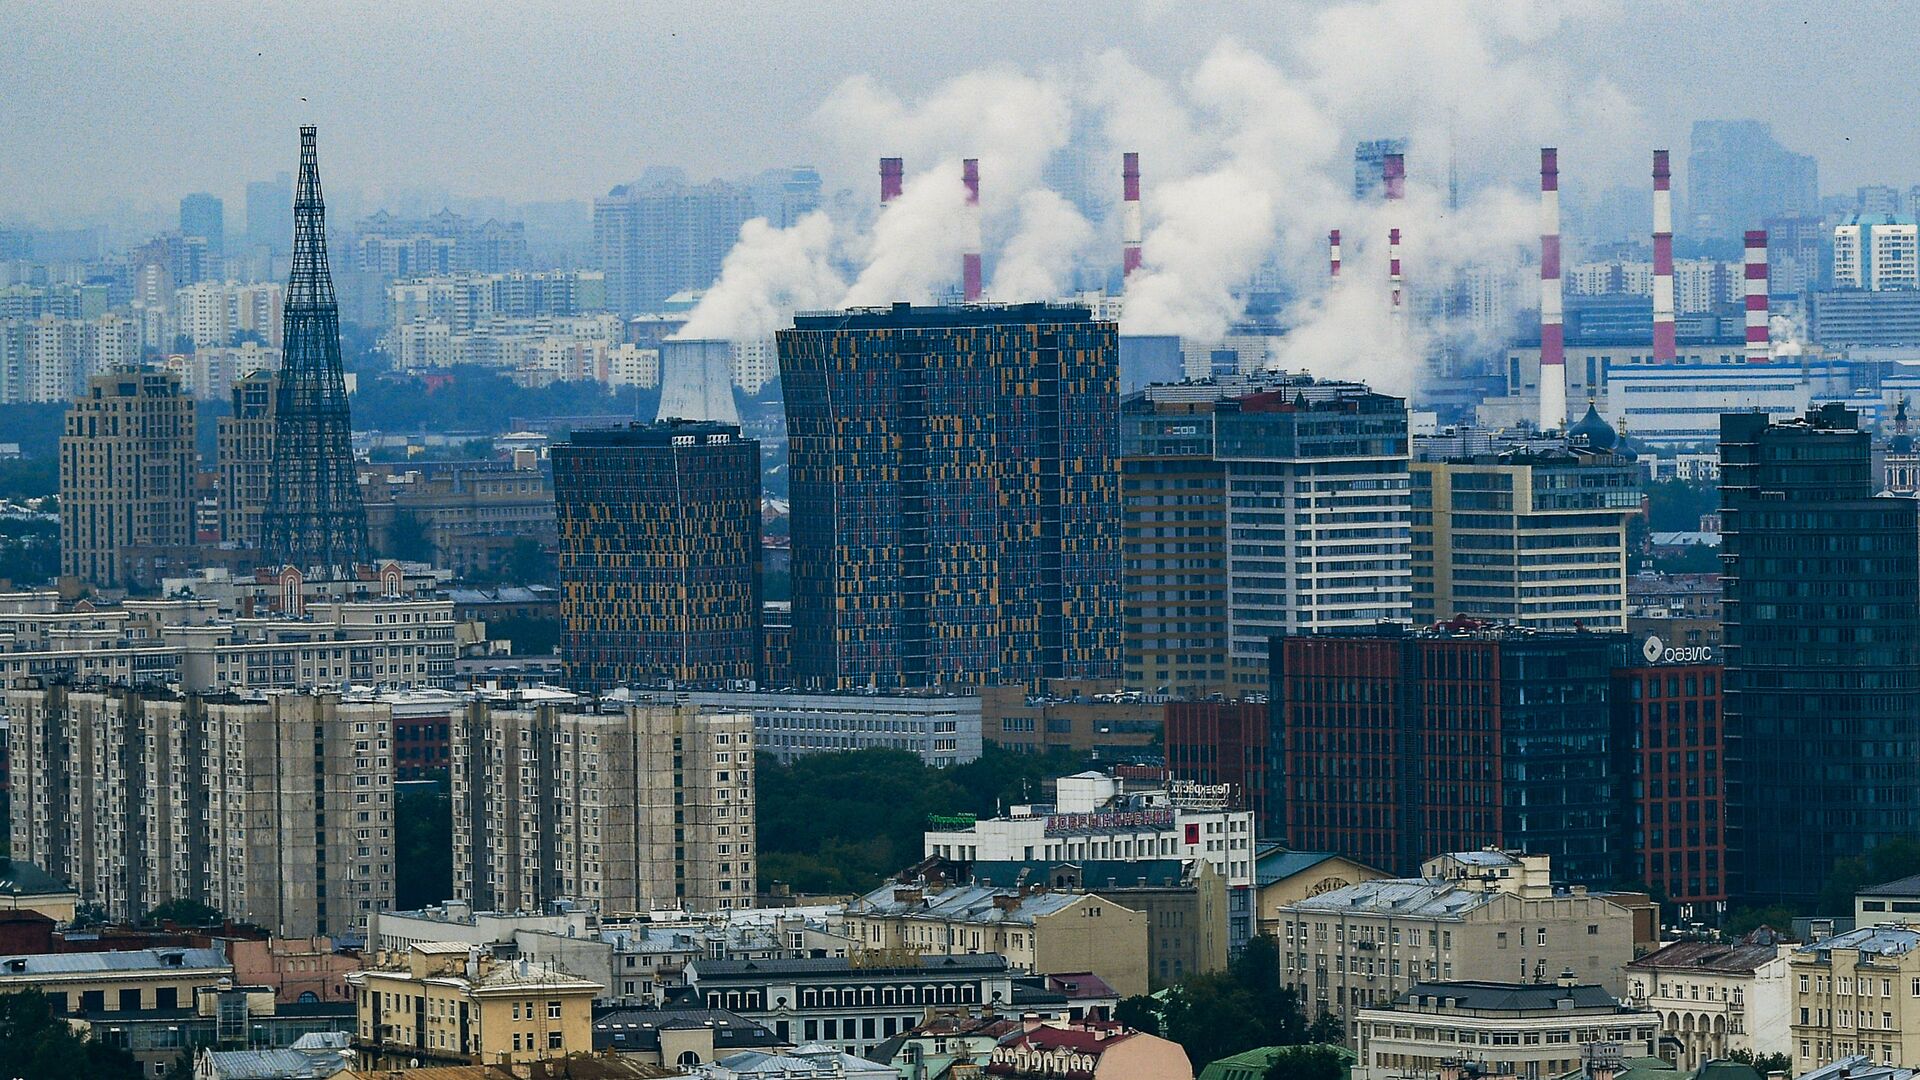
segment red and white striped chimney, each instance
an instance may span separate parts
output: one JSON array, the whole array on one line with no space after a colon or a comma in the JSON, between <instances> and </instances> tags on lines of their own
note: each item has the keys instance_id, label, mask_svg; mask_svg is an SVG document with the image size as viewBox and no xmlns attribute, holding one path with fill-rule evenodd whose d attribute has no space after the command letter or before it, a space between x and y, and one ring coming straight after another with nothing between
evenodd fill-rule
<instances>
[{"instance_id":1,"label":"red and white striped chimney","mask_svg":"<svg viewBox=\"0 0 1920 1080\"><path fill-rule=\"evenodd\" d=\"M1541 257L1540 429L1545 431L1564 429L1567 416L1561 269L1561 248L1557 156L1556 148L1541 148Z\"/></svg>"},{"instance_id":2,"label":"red and white striped chimney","mask_svg":"<svg viewBox=\"0 0 1920 1080\"><path fill-rule=\"evenodd\" d=\"M962 253L962 270L963 300L968 303L979 301L983 294L983 284L981 246L981 223L979 203L979 178L978 159L970 158L963 160L963 182L966 188L967 246Z\"/></svg>"},{"instance_id":3,"label":"red and white striped chimney","mask_svg":"<svg viewBox=\"0 0 1920 1080\"><path fill-rule=\"evenodd\" d=\"M1768 234L1763 230L1747 230L1745 234L1745 309L1746 313L1745 358L1748 363L1769 363L1771 358L1769 334L1769 267Z\"/></svg>"},{"instance_id":4,"label":"red and white striped chimney","mask_svg":"<svg viewBox=\"0 0 1920 1080\"><path fill-rule=\"evenodd\" d=\"M1390 296L1390 311L1397 321L1402 315L1403 309L1403 286L1400 248L1401 240L1401 230L1397 227L1392 227L1389 233L1388 253ZM1396 322L1396 329L1400 325Z\"/></svg>"},{"instance_id":5,"label":"red and white striped chimney","mask_svg":"<svg viewBox=\"0 0 1920 1080\"><path fill-rule=\"evenodd\" d=\"M903 187L903 159L898 157L882 157L880 161L880 200L883 207L901 195Z\"/></svg>"},{"instance_id":6,"label":"red and white striped chimney","mask_svg":"<svg viewBox=\"0 0 1920 1080\"><path fill-rule=\"evenodd\" d=\"M1330 278L1338 279L1341 271L1341 234L1339 229L1334 229L1329 231L1329 256Z\"/></svg>"},{"instance_id":7,"label":"red and white striped chimney","mask_svg":"<svg viewBox=\"0 0 1920 1080\"><path fill-rule=\"evenodd\" d=\"M1653 363L1670 365L1676 362L1676 317L1673 256L1673 236L1671 182L1668 150L1655 150L1653 165L1653 321Z\"/></svg>"},{"instance_id":8,"label":"red and white striped chimney","mask_svg":"<svg viewBox=\"0 0 1920 1080\"><path fill-rule=\"evenodd\" d=\"M1142 263L1143 224L1140 181L1139 156L1138 152L1124 152L1123 157L1123 283Z\"/></svg>"}]
</instances>

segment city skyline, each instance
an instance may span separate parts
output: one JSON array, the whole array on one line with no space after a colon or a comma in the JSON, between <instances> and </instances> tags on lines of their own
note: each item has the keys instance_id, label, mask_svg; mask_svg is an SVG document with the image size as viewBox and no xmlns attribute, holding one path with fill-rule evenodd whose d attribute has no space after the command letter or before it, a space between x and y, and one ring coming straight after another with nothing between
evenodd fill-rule
<instances>
[{"instance_id":1,"label":"city skyline","mask_svg":"<svg viewBox=\"0 0 1920 1080\"><path fill-rule=\"evenodd\" d=\"M656 165L684 167L696 179L806 162L820 164L831 190L864 191L875 143L897 141L923 165L999 135L988 120L950 116L953 95L998 79L1074 99L1076 120L1130 80L1149 99L1192 95L1206 107L1206 61L1232 46L1272 62L1294 86L1318 97L1350 138L1411 130L1417 175L1422 137L1452 131L1468 184L1519 176L1510 166L1540 141L1557 142L1611 182L1630 181L1640 163L1609 148L1684 144L1691 120L1726 117L1771 121L1783 144L1819 159L1826 192L1920 174L1920 151L1901 140L1900 87L1883 82L1819 109L1805 109L1804 87L1837 88L1822 59L1895 7L1866 1L1826 6L1817 25L1781 4L1760 12L1719 2L1668 14L1662 35L1632 34L1632 13L1610 4L1470 6L1445 0L1386 0L1321 8L1282 4L1277 16L1178 12L1147 2L1092 23L1048 9L980 8L954 33L953 14L893 13L879 52L877 30L849 6L788 12L534 8L507 28L420 4L390 11L348 7L321 21L281 4L181 16L130 3L109 16L126 34L79 34L70 11L14 9L0 18L0 83L15 103L14 155L0 165L0 219L40 224L152 211L204 190L240 207L245 183L286 170L269 133L312 122L334 131L336 170L369 206L418 192L528 202L590 199ZM1149 145L1148 174L1186 171L1167 147ZM433 51L409 59L390 45L425 33L439 38ZM722 95L700 90L709 73L733 88ZM1429 145L1424 168L1431 180L1443 171ZM1402 34L1432 21L1446 33ZM369 86L391 107L367 108Z\"/></svg>"}]
</instances>

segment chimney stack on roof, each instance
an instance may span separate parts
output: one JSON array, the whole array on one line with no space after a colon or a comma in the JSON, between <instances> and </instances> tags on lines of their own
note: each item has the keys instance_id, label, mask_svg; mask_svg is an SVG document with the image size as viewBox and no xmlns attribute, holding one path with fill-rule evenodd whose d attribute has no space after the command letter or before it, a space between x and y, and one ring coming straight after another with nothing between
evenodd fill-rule
<instances>
[{"instance_id":1,"label":"chimney stack on roof","mask_svg":"<svg viewBox=\"0 0 1920 1080\"><path fill-rule=\"evenodd\" d=\"M1545 432L1564 428L1567 416L1562 296L1557 154L1556 148L1541 148L1541 248L1540 375L1539 379L1540 429Z\"/></svg>"},{"instance_id":2,"label":"chimney stack on roof","mask_svg":"<svg viewBox=\"0 0 1920 1080\"><path fill-rule=\"evenodd\" d=\"M970 303L979 301L983 294L981 245L981 224L979 202L979 178L978 159L968 158L963 160L963 182L966 188L967 245L962 255L962 274L963 300Z\"/></svg>"},{"instance_id":3,"label":"chimney stack on roof","mask_svg":"<svg viewBox=\"0 0 1920 1080\"><path fill-rule=\"evenodd\" d=\"M1745 358L1748 363L1768 363L1771 358L1769 331L1769 267L1768 234L1763 230L1748 230L1745 234L1745 307L1746 317Z\"/></svg>"},{"instance_id":4,"label":"chimney stack on roof","mask_svg":"<svg viewBox=\"0 0 1920 1080\"><path fill-rule=\"evenodd\" d=\"M1138 152L1124 152L1123 157L1123 283L1142 263L1143 224L1140 183L1139 156Z\"/></svg>"},{"instance_id":5,"label":"chimney stack on roof","mask_svg":"<svg viewBox=\"0 0 1920 1080\"><path fill-rule=\"evenodd\" d=\"M1653 361L1657 364L1674 364L1676 359L1675 296L1673 270L1673 232L1669 161L1668 150L1655 150L1653 167Z\"/></svg>"}]
</instances>

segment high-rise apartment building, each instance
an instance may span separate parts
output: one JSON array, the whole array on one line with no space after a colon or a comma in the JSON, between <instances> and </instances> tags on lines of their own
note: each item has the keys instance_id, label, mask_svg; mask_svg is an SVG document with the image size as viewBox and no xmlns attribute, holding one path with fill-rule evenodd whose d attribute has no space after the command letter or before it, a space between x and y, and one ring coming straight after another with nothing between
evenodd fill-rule
<instances>
[{"instance_id":1,"label":"high-rise apartment building","mask_svg":"<svg viewBox=\"0 0 1920 1080\"><path fill-rule=\"evenodd\" d=\"M174 376L162 372L130 370L90 378L84 394L68 406L60 448L61 572L106 588L153 581L169 554L185 553L194 544L195 406Z\"/></svg>"},{"instance_id":2,"label":"high-rise apartment building","mask_svg":"<svg viewBox=\"0 0 1920 1080\"><path fill-rule=\"evenodd\" d=\"M1272 662L1273 750L1284 842L1295 849L1333 851L1399 873L1414 873L1426 853L1493 845L1549 856L1572 884L1609 884L1622 869L1608 684L1618 635L1534 632L1514 629L1382 629L1273 639Z\"/></svg>"},{"instance_id":3,"label":"high-rise apartment building","mask_svg":"<svg viewBox=\"0 0 1920 1080\"><path fill-rule=\"evenodd\" d=\"M246 186L246 206L247 216L246 239L249 247L263 247L275 252L290 251L291 237L290 225L293 214L293 186L290 174L280 171L273 180L249 182Z\"/></svg>"},{"instance_id":4,"label":"high-rise apartment building","mask_svg":"<svg viewBox=\"0 0 1920 1080\"><path fill-rule=\"evenodd\" d=\"M1745 230L1756 228L1769 217L1819 213L1818 167L1813 157L1788 151L1775 140L1769 124L1750 120L1698 120L1693 123L1687 172L1689 232L1694 239L1737 243Z\"/></svg>"},{"instance_id":5,"label":"high-rise apartment building","mask_svg":"<svg viewBox=\"0 0 1920 1080\"><path fill-rule=\"evenodd\" d=\"M594 200L593 229L600 270L605 272L609 307L623 314L657 311L667 298L682 291L706 289L717 279L722 261L738 239L741 225L755 215L754 199L748 191L718 180L691 186L675 170L657 170L637 181L616 187L606 196Z\"/></svg>"},{"instance_id":6,"label":"high-rise apartment building","mask_svg":"<svg viewBox=\"0 0 1920 1080\"><path fill-rule=\"evenodd\" d=\"M112 919L133 919L172 899L192 899L283 936L348 933L364 927L368 911L392 906L394 884L391 721L385 707L326 694L287 693L258 697L179 695L148 689L82 689L57 684L0 691L12 764L11 851L68 879L85 903L101 905Z\"/></svg>"},{"instance_id":7,"label":"high-rise apartment building","mask_svg":"<svg viewBox=\"0 0 1920 1080\"><path fill-rule=\"evenodd\" d=\"M1630 456L1620 452L1615 431L1589 406L1588 415L1564 437L1536 437L1467 431L1415 438L1413 464L1413 621L1420 625L1461 617L1546 630L1625 630L1627 609L1627 522L1641 510L1638 471Z\"/></svg>"},{"instance_id":8,"label":"high-rise apartment building","mask_svg":"<svg viewBox=\"0 0 1920 1080\"><path fill-rule=\"evenodd\" d=\"M491 911L541 910L547 901L564 898L593 902L603 914L669 908L709 911L752 906L755 894L754 722L750 713L706 711L676 702L639 699L627 704L609 703L601 710L572 700L552 703L477 700L451 722L455 897Z\"/></svg>"},{"instance_id":9,"label":"high-rise apartment building","mask_svg":"<svg viewBox=\"0 0 1920 1080\"><path fill-rule=\"evenodd\" d=\"M1030 304L985 308L897 306L800 317L777 337L790 440L793 550L793 662L795 682L810 689L916 688L950 684L1024 684L1037 689L1056 678L1116 678L1120 675L1117 339L1115 324L1094 321L1084 307Z\"/></svg>"},{"instance_id":10,"label":"high-rise apartment building","mask_svg":"<svg viewBox=\"0 0 1920 1080\"><path fill-rule=\"evenodd\" d=\"M271 490L272 444L276 424L277 378L268 372L256 372L238 381L231 389L232 413L217 419L217 456L220 541L257 550L261 540L261 521Z\"/></svg>"},{"instance_id":11,"label":"high-rise apartment building","mask_svg":"<svg viewBox=\"0 0 1920 1080\"><path fill-rule=\"evenodd\" d=\"M1804 901L1817 896L1835 861L1920 829L1920 543L1920 504L1909 498L1877 497L1869 441L1856 412L1833 402L1791 421L1772 423L1761 413L1723 416L1720 449L1726 728L1733 894L1752 902Z\"/></svg>"},{"instance_id":12,"label":"high-rise apartment building","mask_svg":"<svg viewBox=\"0 0 1920 1080\"><path fill-rule=\"evenodd\" d=\"M208 253L217 263L224 252L225 229L223 203L217 196L202 192L187 195L181 199L179 207L179 227L183 238L197 238L204 242Z\"/></svg>"},{"instance_id":13,"label":"high-rise apartment building","mask_svg":"<svg viewBox=\"0 0 1920 1080\"><path fill-rule=\"evenodd\" d=\"M1400 137L1359 141L1355 146L1353 194L1356 200L1365 200L1377 197L1382 193L1384 184L1383 172L1385 160L1389 155L1405 155L1408 148L1408 139Z\"/></svg>"},{"instance_id":14,"label":"high-rise apartment building","mask_svg":"<svg viewBox=\"0 0 1920 1080\"><path fill-rule=\"evenodd\" d=\"M741 438L738 426L701 421L668 421L622 429L576 431L570 442L552 448L563 627L561 653L570 684L599 690L617 686L728 688L762 679L760 464L758 441Z\"/></svg>"},{"instance_id":15,"label":"high-rise apartment building","mask_svg":"<svg viewBox=\"0 0 1920 1080\"><path fill-rule=\"evenodd\" d=\"M1265 686L1269 638L1276 635L1408 621L1412 599L1409 455L1406 403L1351 382L1319 382L1301 375L1152 387L1128 402L1125 416L1126 608L1129 675L1141 687L1205 693L1224 679L1237 688ZM1220 590L1225 585L1225 649L1221 648Z\"/></svg>"},{"instance_id":16,"label":"high-rise apartment building","mask_svg":"<svg viewBox=\"0 0 1920 1080\"><path fill-rule=\"evenodd\" d=\"M1833 229L1832 286L1837 289L1908 290L1920 288L1920 225L1912 218L1902 218L1889 214L1851 216Z\"/></svg>"}]
</instances>

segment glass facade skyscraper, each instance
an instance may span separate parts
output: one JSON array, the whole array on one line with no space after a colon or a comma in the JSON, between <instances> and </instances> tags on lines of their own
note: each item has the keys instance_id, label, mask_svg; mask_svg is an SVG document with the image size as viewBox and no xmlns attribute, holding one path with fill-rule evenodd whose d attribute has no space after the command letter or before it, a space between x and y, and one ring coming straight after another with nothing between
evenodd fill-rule
<instances>
[{"instance_id":1,"label":"glass facade skyscraper","mask_svg":"<svg viewBox=\"0 0 1920 1080\"><path fill-rule=\"evenodd\" d=\"M561 585L562 661L569 684L596 691L618 686L725 688L762 680L760 466L758 441L740 438L738 426L702 421L668 421L620 429L580 431L552 449Z\"/></svg>"},{"instance_id":2,"label":"glass facade skyscraper","mask_svg":"<svg viewBox=\"0 0 1920 1080\"><path fill-rule=\"evenodd\" d=\"M915 307L801 315L777 336L790 446L792 518L793 662L796 684L811 689L910 688L950 685L1041 684L1057 678L1117 679L1120 673L1117 327L1076 306Z\"/></svg>"},{"instance_id":3,"label":"glass facade skyscraper","mask_svg":"<svg viewBox=\"0 0 1920 1080\"><path fill-rule=\"evenodd\" d=\"M1875 497L1868 432L1859 430L1857 412L1831 402L1796 420L1771 424L1765 414L1724 415L1720 449L1725 690L1732 893L1749 903L1804 902L1817 896L1836 861L1891 839L1920 832L1920 502L1904 497Z\"/></svg>"}]
</instances>

